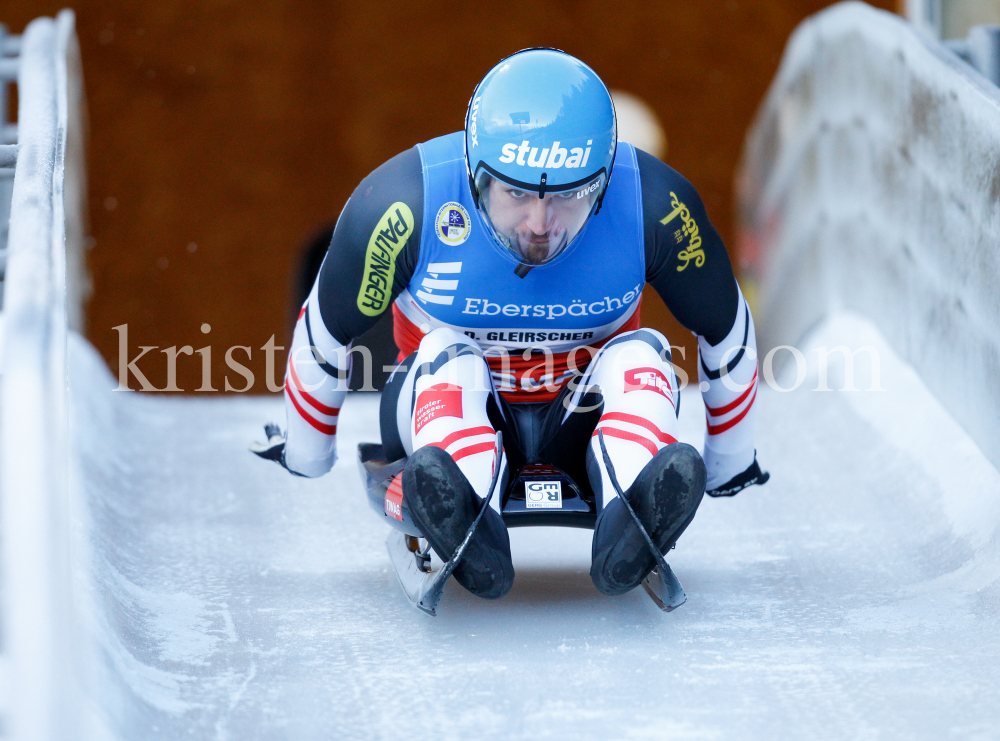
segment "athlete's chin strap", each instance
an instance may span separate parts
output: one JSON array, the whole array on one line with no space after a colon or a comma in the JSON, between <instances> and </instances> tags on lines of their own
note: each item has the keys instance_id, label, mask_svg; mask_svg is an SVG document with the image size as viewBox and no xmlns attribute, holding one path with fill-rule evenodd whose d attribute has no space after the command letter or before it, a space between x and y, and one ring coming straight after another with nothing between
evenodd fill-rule
<instances>
[{"instance_id":1,"label":"athlete's chin strap","mask_svg":"<svg viewBox=\"0 0 1000 741\"><path fill-rule=\"evenodd\" d=\"M475 208L478 210L480 206L480 194L471 170L466 169L469 181L469 184Z\"/></svg>"},{"instance_id":2,"label":"athlete's chin strap","mask_svg":"<svg viewBox=\"0 0 1000 741\"><path fill-rule=\"evenodd\" d=\"M516 276L523 279L533 268L534 266L523 263L518 263L514 270Z\"/></svg>"}]
</instances>

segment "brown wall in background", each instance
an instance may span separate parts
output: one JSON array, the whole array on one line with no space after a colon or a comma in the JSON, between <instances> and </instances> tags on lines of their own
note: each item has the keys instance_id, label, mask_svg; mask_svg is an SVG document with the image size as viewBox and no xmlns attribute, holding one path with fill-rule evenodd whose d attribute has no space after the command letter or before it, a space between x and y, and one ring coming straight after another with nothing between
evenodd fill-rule
<instances>
[{"instance_id":1,"label":"brown wall in background","mask_svg":"<svg viewBox=\"0 0 1000 741\"><path fill-rule=\"evenodd\" d=\"M250 366L256 377L255 392L264 392L264 344L273 333L281 345L288 334L288 301L302 243L320 226L334 219L359 180L383 161L416 143L460 128L470 93L483 74L501 57L528 46L555 46L582 58L601 75L609 87L637 94L657 112L669 138L667 162L690 179L702 194L713 221L729 245L734 243L732 181L745 131L775 71L788 35L803 18L829 4L821 0L587 1L433 3L407 0L381 4L357 2L118 1L75 5L91 124L88 156L94 293L88 309L87 335L117 373L119 335L111 328L127 323L131 359L141 346L213 346L213 386L223 389L225 349L238 344L254 348ZM693 372L693 340L647 291L643 322L666 331L674 344L687 344L686 370ZM38 15L54 15L62 4L45 0L6 0L0 18L14 33ZM200 386L200 357L179 357L178 384L189 392ZM153 350L137 364L157 387L166 384L166 356ZM242 389L243 378L228 370L233 385ZM896 0L883 0L875 5L895 10Z\"/></svg>"}]
</instances>

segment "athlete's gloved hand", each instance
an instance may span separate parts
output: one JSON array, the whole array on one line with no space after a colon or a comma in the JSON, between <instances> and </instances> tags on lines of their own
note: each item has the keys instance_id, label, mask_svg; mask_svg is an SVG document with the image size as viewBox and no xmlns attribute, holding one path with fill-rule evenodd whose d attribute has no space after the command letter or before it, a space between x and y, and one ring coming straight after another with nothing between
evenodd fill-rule
<instances>
[{"instance_id":1,"label":"athlete's gloved hand","mask_svg":"<svg viewBox=\"0 0 1000 741\"><path fill-rule=\"evenodd\" d=\"M755 458L752 464L744 471L734 477L724 484L706 492L709 496L718 497L733 496L744 489L754 485L762 485L768 481L770 477L769 472L763 472Z\"/></svg>"},{"instance_id":2,"label":"athlete's gloved hand","mask_svg":"<svg viewBox=\"0 0 1000 741\"><path fill-rule=\"evenodd\" d=\"M268 441L262 444L254 442L250 446L250 451L262 458L274 461L294 475L303 475L289 469L285 461L285 436L278 425L274 423L268 423L263 426Z\"/></svg>"}]
</instances>

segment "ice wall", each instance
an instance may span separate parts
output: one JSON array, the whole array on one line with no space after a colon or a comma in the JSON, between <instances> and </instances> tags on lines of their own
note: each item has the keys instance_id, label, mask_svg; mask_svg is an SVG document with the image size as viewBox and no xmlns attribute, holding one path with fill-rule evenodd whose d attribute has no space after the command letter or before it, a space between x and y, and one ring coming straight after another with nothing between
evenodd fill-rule
<instances>
[{"instance_id":1,"label":"ice wall","mask_svg":"<svg viewBox=\"0 0 1000 741\"><path fill-rule=\"evenodd\" d=\"M1000 465L1000 386L996 382L1000 365L1000 113L1000 90L938 43L922 37L903 19L856 2L841 3L809 19L792 35L778 73L748 135L737 185L742 221L741 254L758 291L758 338L763 350L797 342L809 328L837 309L852 310L868 316L996 465Z\"/></svg>"},{"instance_id":2,"label":"ice wall","mask_svg":"<svg viewBox=\"0 0 1000 741\"><path fill-rule=\"evenodd\" d=\"M39 18L29 24L19 42L19 58L6 58L17 66L18 117L15 144L1 147L0 166L14 170L0 328L0 737L17 741L41 741L104 737L92 705L82 700L86 674L93 665L90 642L81 636L80 586L88 584L89 534L75 469L76 455L69 431L67 330L83 326L82 304L89 287L83 261L85 200L83 88L73 12L63 10L55 19Z\"/></svg>"},{"instance_id":3,"label":"ice wall","mask_svg":"<svg viewBox=\"0 0 1000 741\"><path fill-rule=\"evenodd\" d=\"M67 687L73 664L71 573L70 567L66 406L66 272L64 192L68 110L67 61L73 35L73 15L67 12L57 20L39 19L30 23L22 39L19 78L18 138L9 233L9 251L3 300L4 333L0 390L0 564L2 657L6 678L4 732L17 739L54 739L71 737L72 693Z\"/></svg>"}]
</instances>

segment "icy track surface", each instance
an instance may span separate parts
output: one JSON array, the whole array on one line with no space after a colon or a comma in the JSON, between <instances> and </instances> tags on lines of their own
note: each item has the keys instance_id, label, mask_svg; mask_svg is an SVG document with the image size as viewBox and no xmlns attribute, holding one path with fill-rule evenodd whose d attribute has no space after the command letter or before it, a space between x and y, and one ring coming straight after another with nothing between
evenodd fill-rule
<instances>
[{"instance_id":1,"label":"icy track surface","mask_svg":"<svg viewBox=\"0 0 1000 741\"><path fill-rule=\"evenodd\" d=\"M879 349L882 392L818 392L815 367L795 393L762 390L758 403L759 457L772 482L728 500L707 500L669 560L686 589L689 602L671 614L660 613L641 589L615 599L598 594L588 576L591 532L543 528L511 531L517 583L500 602L479 601L451 582L435 619L418 612L402 597L384 547L386 530L366 505L353 457L358 441L378 440L376 395L352 395L342 413L340 460L332 474L317 480L296 478L246 452L265 420L284 418L280 399L184 399L111 393L114 382L92 350L77 340L72 349L75 438L81 451L77 490L91 521L79 530L90 550L78 574L85 625L99 651L92 703L122 739L924 739L1000 737L1000 475L865 322L841 315L813 335L816 345L872 345ZM704 414L696 394L685 394L682 406L683 437L699 446ZM855 385L868 389L867 373L858 371ZM840 388L843 376L831 371L829 385Z\"/></svg>"}]
</instances>

